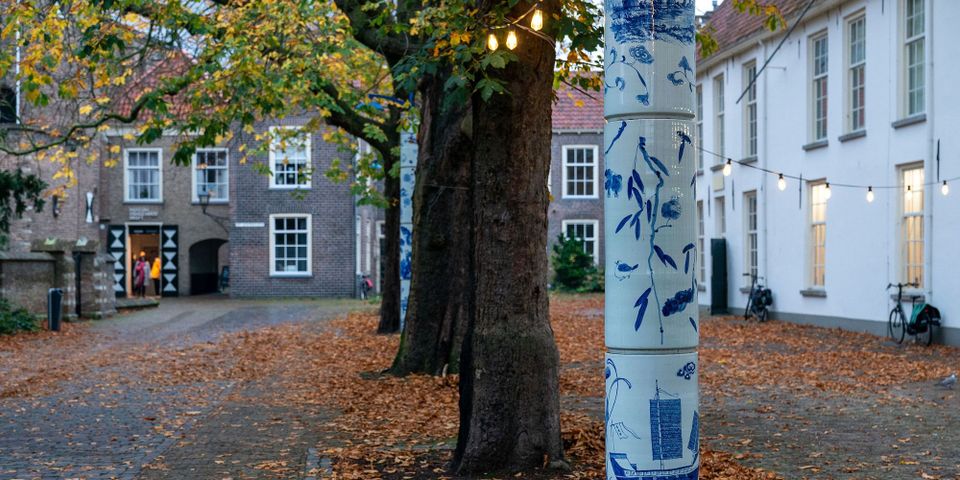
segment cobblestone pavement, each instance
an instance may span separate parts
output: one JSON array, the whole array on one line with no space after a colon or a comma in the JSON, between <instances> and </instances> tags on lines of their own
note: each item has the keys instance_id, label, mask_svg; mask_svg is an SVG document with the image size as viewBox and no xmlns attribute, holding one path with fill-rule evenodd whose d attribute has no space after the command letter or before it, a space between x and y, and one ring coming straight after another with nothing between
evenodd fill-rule
<instances>
[{"instance_id":1,"label":"cobblestone pavement","mask_svg":"<svg viewBox=\"0 0 960 480\"><path fill-rule=\"evenodd\" d=\"M315 445L324 412L311 408L263 405L271 393L269 380L236 383L227 381L164 385L157 385L138 377L137 370L128 368L120 361L87 370L57 385L56 391L41 396L0 398L0 479L144 479L302 478L309 448ZM126 351L153 345L188 347L195 344L214 341L222 333L250 330L283 323L302 323L305 328L322 328L322 321L364 305L350 301L237 301L216 297L164 300L160 307L97 322L91 327L91 355L124 355Z\"/></svg>"}]
</instances>

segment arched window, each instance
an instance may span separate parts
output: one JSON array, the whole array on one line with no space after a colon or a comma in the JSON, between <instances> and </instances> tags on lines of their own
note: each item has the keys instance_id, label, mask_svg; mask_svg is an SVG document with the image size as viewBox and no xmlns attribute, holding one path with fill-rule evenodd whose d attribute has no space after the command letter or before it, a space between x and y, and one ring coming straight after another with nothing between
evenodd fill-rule
<instances>
[{"instance_id":1,"label":"arched window","mask_svg":"<svg viewBox=\"0 0 960 480\"><path fill-rule=\"evenodd\" d=\"M5 85L0 85L0 123L16 123L17 119L16 104L16 94L14 90Z\"/></svg>"}]
</instances>

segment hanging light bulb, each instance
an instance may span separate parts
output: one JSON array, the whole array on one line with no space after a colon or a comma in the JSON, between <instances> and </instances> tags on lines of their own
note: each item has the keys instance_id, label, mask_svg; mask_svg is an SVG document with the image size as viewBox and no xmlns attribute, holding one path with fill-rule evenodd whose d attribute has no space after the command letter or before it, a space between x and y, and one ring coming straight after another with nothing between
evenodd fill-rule
<instances>
[{"instance_id":1,"label":"hanging light bulb","mask_svg":"<svg viewBox=\"0 0 960 480\"><path fill-rule=\"evenodd\" d=\"M829 182L825 183L824 198L825 200L829 200L832 196L831 188Z\"/></svg>"},{"instance_id":2,"label":"hanging light bulb","mask_svg":"<svg viewBox=\"0 0 960 480\"><path fill-rule=\"evenodd\" d=\"M498 49L499 45L498 41L495 35L496 34L491 33L488 37L488 41L487 44L488 48L492 51L496 51Z\"/></svg>"},{"instance_id":3,"label":"hanging light bulb","mask_svg":"<svg viewBox=\"0 0 960 480\"><path fill-rule=\"evenodd\" d=\"M941 187L941 193L945 196L949 194L949 187L946 180L944 180Z\"/></svg>"},{"instance_id":4,"label":"hanging light bulb","mask_svg":"<svg viewBox=\"0 0 960 480\"><path fill-rule=\"evenodd\" d=\"M514 30L510 30L507 35L505 44L508 49L512 50L516 48L518 44L518 39Z\"/></svg>"},{"instance_id":5,"label":"hanging light bulb","mask_svg":"<svg viewBox=\"0 0 960 480\"><path fill-rule=\"evenodd\" d=\"M783 174L779 174L779 177L777 182L777 186L780 191L784 191L786 189L787 185L786 181Z\"/></svg>"},{"instance_id":6,"label":"hanging light bulb","mask_svg":"<svg viewBox=\"0 0 960 480\"><path fill-rule=\"evenodd\" d=\"M866 199L868 203L872 203L874 200L875 196L871 185L868 189L866 196Z\"/></svg>"},{"instance_id":7,"label":"hanging light bulb","mask_svg":"<svg viewBox=\"0 0 960 480\"><path fill-rule=\"evenodd\" d=\"M911 200L912 196L912 186L907 184L906 189L905 196L905 200L907 201Z\"/></svg>"},{"instance_id":8,"label":"hanging light bulb","mask_svg":"<svg viewBox=\"0 0 960 480\"><path fill-rule=\"evenodd\" d=\"M732 172L732 160L728 159L724 166L722 170L723 175L726 176L730 176Z\"/></svg>"},{"instance_id":9,"label":"hanging light bulb","mask_svg":"<svg viewBox=\"0 0 960 480\"><path fill-rule=\"evenodd\" d=\"M532 14L531 23L531 28L535 31L540 31L543 27L543 16L542 11L537 7Z\"/></svg>"}]
</instances>

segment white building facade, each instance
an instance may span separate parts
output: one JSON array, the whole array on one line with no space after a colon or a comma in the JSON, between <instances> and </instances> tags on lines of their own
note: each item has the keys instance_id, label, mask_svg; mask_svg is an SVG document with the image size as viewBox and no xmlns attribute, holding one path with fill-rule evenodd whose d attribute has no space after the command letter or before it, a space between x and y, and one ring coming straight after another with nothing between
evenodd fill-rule
<instances>
[{"instance_id":1,"label":"white building facade","mask_svg":"<svg viewBox=\"0 0 960 480\"><path fill-rule=\"evenodd\" d=\"M807 0L781 0L789 25L798 24L777 52L773 52L786 33L764 31L755 20L753 28L722 28L720 23L733 21L732 1L723 3L710 20L717 28L721 50L697 62L698 129L702 166L696 180L701 224L700 302L703 307L711 303L712 258L711 239L726 238L727 302L732 312L742 312L750 281L743 273L757 272L774 292L774 318L885 334L888 314L893 304L887 284L915 282L921 286L908 290L941 310L945 327L938 332L939 342L960 344L960 209L960 178L960 91L953 84L960 79L960 66L953 60L952 29L960 24L960 2L939 0L817 0L798 23ZM730 177L721 172L728 158L735 162ZM773 56L750 89L751 77ZM778 174L785 173L786 189L778 189ZM953 192L942 194L943 180ZM868 186L872 186L872 202L867 202Z\"/></svg>"}]
</instances>

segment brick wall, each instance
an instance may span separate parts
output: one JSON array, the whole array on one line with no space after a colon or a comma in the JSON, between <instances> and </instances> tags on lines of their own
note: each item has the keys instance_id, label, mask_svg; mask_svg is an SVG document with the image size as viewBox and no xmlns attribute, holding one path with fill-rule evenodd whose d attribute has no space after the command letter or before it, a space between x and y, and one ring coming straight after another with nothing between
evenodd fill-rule
<instances>
[{"instance_id":1,"label":"brick wall","mask_svg":"<svg viewBox=\"0 0 960 480\"><path fill-rule=\"evenodd\" d=\"M231 296L302 296L345 297L354 295L356 282L355 271L355 204L347 183L333 183L323 175L337 158L341 165L349 165L352 159L351 153L338 150L338 146L324 142L319 133L311 137L311 156L314 172L309 189L302 189L296 196L291 190L269 189L271 177L257 172L252 168L239 168L231 186L231 197L236 199L231 209L231 218L234 225L230 235ZM270 214L311 214L312 275L300 278L272 276L270 272ZM259 133L265 132L272 126L293 126L305 124L307 118L290 117L281 121L261 124L257 129ZM268 154L264 152L251 157L247 162L268 164ZM247 148L252 151L258 146L252 142Z\"/></svg>"},{"instance_id":2,"label":"brick wall","mask_svg":"<svg viewBox=\"0 0 960 480\"><path fill-rule=\"evenodd\" d=\"M550 187L553 199L548 208L548 242L551 247L562 232L562 221L567 220L594 220L598 222L595 234L597 239L598 264L602 266L604 262L603 255L602 235L604 226L603 219L604 178L603 145L603 135L600 131L591 132L587 131L583 133L563 132L554 132L552 139ZM596 181L594 187L596 198L586 199L577 199L565 198L563 180L563 150L564 145L592 145L597 147L598 164Z\"/></svg>"}]
</instances>

